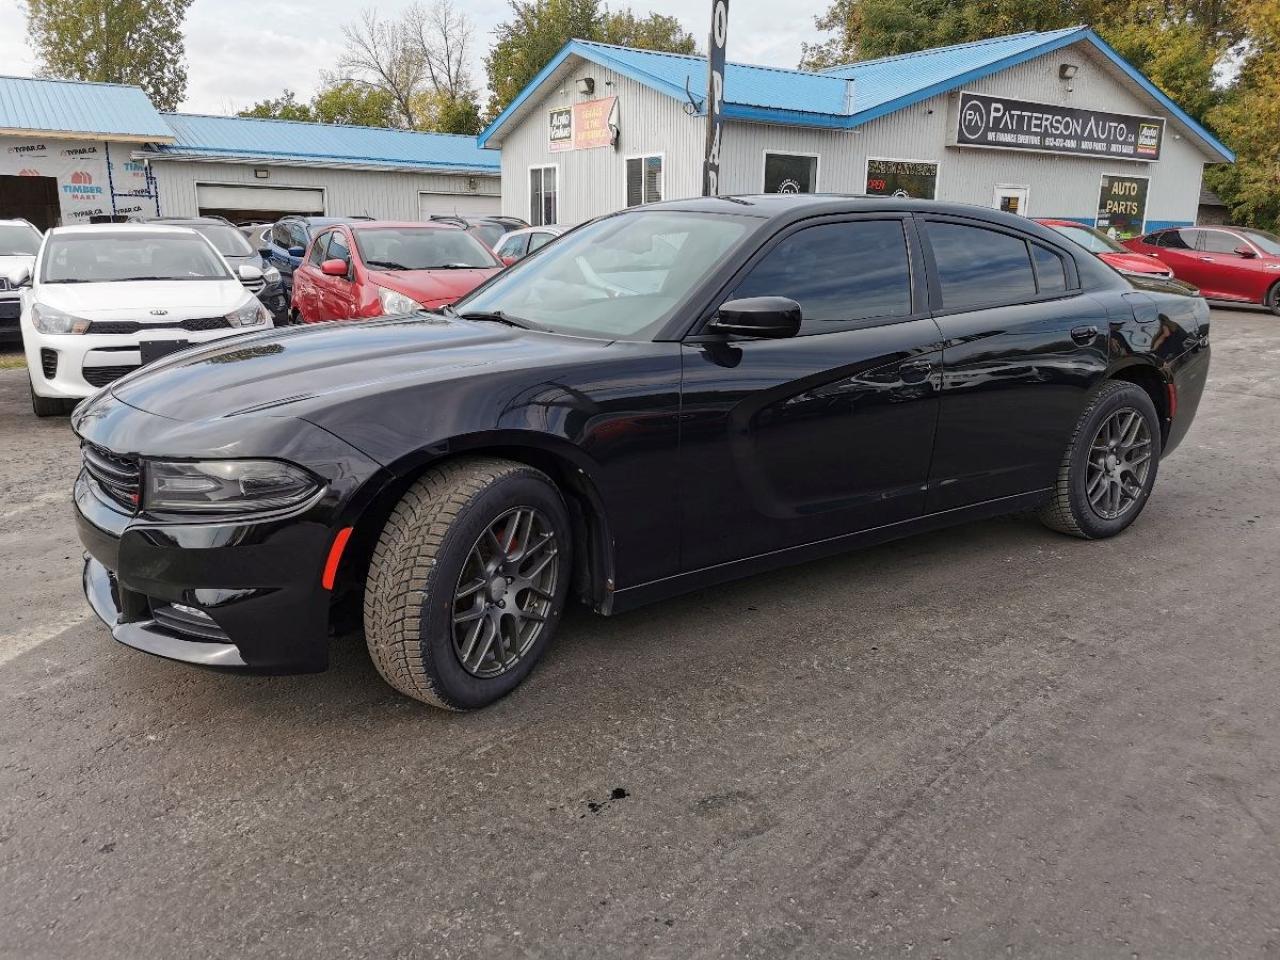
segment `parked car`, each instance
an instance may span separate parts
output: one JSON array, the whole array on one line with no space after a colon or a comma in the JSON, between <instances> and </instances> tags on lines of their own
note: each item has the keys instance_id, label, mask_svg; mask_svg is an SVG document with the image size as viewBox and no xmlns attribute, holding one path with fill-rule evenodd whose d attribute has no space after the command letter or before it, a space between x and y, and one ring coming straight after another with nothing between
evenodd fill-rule
<instances>
[{"instance_id":1,"label":"parked car","mask_svg":"<svg viewBox=\"0 0 1280 960\"><path fill-rule=\"evenodd\" d=\"M1122 274L1173 278L1173 271L1163 263L1130 251L1099 230L1076 221L1040 218L1038 222L1053 229L1082 246Z\"/></svg>"},{"instance_id":2,"label":"parked car","mask_svg":"<svg viewBox=\"0 0 1280 960\"><path fill-rule=\"evenodd\" d=\"M501 270L501 265L484 244L456 227L427 223L373 222L334 226L318 234L294 276L293 307L295 321L306 323L406 314L422 309L438 309L457 300Z\"/></svg>"},{"instance_id":3,"label":"parked car","mask_svg":"<svg viewBox=\"0 0 1280 960\"><path fill-rule=\"evenodd\" d=\"M1280 237L1265 231L1250 228L1207 226L1163 229L1125 242L1130 250L1158 260L1170 267L1177 278L1198 287L1204 296L1211 299L1261 304L1280 316Z\"/></svg>"},{"instance_id":4,"label":"parked car","mask_svg":"<svg viewBox=\"0 0 1280 960\"><path fill-rule=\"evenodd\" d=\"M0 342L20 342L19 318L21 308L20 289L15 280L25 274L29 276L42 239L42 233L29 222L23 219L0 219Z\"/></svg>"},{"instance_id":5,"label":"parked car","mask_svg":"<svg viewBox=\"0 0 1280 960\"><path fill-rule=\"evenodd\" d=\"M188 227L207 238L237 274L241 266L251 266L258 272L250 274L244 284L271 312L276 324L288 323L289 311L288 299L284 295L280 272L252 245L242 232L221 218L195 217L191 218L147 218L144 222Z\"/></svg>"},{"instance_id":6,"label":"parked car","mask_svg":"<svg viewBox=\"0 0 1280 960\"><path fill-rule=\"evenodd\" d=\"M439 215L430 217L430 222L453 225L463 229L480 240L491 250L495 249L502 237L510 231L529 226L526 222L514 217L495 216L469 217Z\"/></svg>"},{"instance_id":7,"label":"parked car","mask_svg":"<svg viewBox=\"0 0 1280 960\"><path fill-rule=\"evenodd\" d=\"M270 313L240 281L261 271L243 265L239 278L207 239L191 229L157 224L106 224L54 228L46 234L32 272L23 277L21 328L30 380L33 411L41 417L65 413L70 405L142 365L187 346L239 335L248 329L272 326Z\"/></svg>"},{"instance_id":8,"label":"parked car","mask_svg":"<svg viewBox=\"0 0 1280 960\"><path fill-rule=\"evenodd\" d=\"M565 232L564 228L556 226L541 226L515 230L505 235L500 241L495 249L496 254L503 264L508 266L546 245Z\"/></svg>"},{"instance_id":9,"label":"parked car","mask_svg":"<svg viewBox=\"0 0 1280 960\"><path fill-rule=\"evenodd\" d=\"M285 300L290 302L292 294L293 272L300 263L310 242L319 231L331 225L372 219L368 217L322 217L290 216L281 219L273 225L267 242L260 251L270 264L280 272Z\"/></svg>"},{"instance_id":10,"label":"parked car","mask_svg":"<svg viewBox=\"0 0 1280 960\"><path fill-rule=\"evenodd\" d=\"M236 226L246 237L255 250L261 251L270 241L270 234L274 224L270 223L251 223Z\"/></svg>"},{"instance_id":11,"label":"parked car","mask_svg":"<svg viewBox=\"0 0 1280 960\"><path fill-rule=\"evenodd\" d=\"M1195 415L1209 367L1209 310L1203 298L1139 291L1076 244L1033 222L985 208L921 200L778 195L650 203L591 221L504 272L444 313L270 333L176 357L124 379L76 410L72 425L84 442L84 469L75 485L89 602L121 642L174 659L226 667L319 670L327 664L329 617L346 604L362 603L365 637L378 671L407 696L454 709L480 708L516 687L547 648L570 594L605 615L719 582L962 521L1036 508L1049 528L1087 539L1116 536L1138 517L1152 492L1161 458L1179 446Z\"/></svg>"}]
</instances>

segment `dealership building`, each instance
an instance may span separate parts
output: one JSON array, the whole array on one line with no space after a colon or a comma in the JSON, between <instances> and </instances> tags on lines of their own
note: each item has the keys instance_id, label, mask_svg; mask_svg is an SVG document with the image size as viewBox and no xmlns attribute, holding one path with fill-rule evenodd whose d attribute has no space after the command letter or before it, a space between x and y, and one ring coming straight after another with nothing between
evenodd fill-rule
<instances>
[{"instance_id":1,"label":"dealership building","mask_svg":"<svg viewBox=\"0 0 1280 960\"><path fill-rule=\"evenodd\" d=\"M133 216L218 214L238 222L273 220L284 214L359 215L414 221L435 214L477 215L499 211L499 158L478 148L475 138L372 128L158 112L140 87L0 76L0 218L22 217L42 228Z\"/></svg>"},{"instance_id":2,"label":"dealership building","mask_svg":"<svg viewBox=\"0 0 1280 960\"><path fill-rule=\"evenodd\" d=\"M1050 32L1031 32L809 72L729 63L725 75L719 193L818 192L926 197L992 206L1029 216L1071 219L1097 226L1122 239L1155 228L1196 222L1204 164L1233 161L1232 153L1086 26ZM478 139L483 147L501 152L502 212L542 223L572 224L626 206L699 194L706 137L706 58L660 53L574 40L568 43Z\"/></svg>"}]
</instances>

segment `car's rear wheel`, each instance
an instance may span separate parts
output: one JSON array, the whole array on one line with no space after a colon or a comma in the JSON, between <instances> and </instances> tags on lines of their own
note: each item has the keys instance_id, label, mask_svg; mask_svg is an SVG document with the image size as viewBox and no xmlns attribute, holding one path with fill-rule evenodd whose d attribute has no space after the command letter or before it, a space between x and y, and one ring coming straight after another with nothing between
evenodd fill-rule
<instances>
[{"instance_id":1,"label":"car's rear wheel","mask_svg":"<svg viewBox=\"0 0 1280 960\"><path fill-rule=\"evenodd\" d=\"M371 656L382 677L400 692L432 705L461 711L486 706L508 693L530 673L550 642L564 608L570 578L571 530L565 506L557 489L544 474L522 463L489 458L456 460L431 469L407 490L387 521L373 555L366 585L364 608L365 633Z\"/></svg>"},{"instance_id":2,"label":"car's rear wheel","mask_svg":"<svg viewBox=\"0 0 1280 960\"><path fill-rule=\"evenodd\" d=\"M1040 511L1041 521L1054 530L1089 540L1115 536L1130 525L1143 510L1156 480L1161 447L1161 436L1158 415L1150 396L1141 388L1128 382L1108 381L1099 390L1081 416L1061 462L1052 498Z\"/></svg>"},{"instance_id":3,"label":"car's rear wheel","mask_svg":"<svg viewBox=\"0 0 1280 960\"><path fill-rule=\"evenodd\" d=\"M43 397L37 394L33 387L29 387L32 407L35 416L43 418L69 415L75 403L64 399Z\"/></svg>"},{"instance_id":4,"label":"car's rear wheel","mask_svg":"<svg viewBox=\"0 0 1280 960\"><path fill-rule=\"evenodd\" d=\"M1277 281L1270 289L1264 299L1263 303L1274 315L1280 315L1280 281Z\"/></svg>"}]
</instances>

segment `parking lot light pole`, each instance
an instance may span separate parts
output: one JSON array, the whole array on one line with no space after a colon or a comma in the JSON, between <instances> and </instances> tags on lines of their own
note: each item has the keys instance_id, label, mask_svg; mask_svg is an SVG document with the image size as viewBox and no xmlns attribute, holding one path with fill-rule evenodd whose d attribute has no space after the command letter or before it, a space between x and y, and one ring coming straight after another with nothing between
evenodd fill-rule
<instances>
[{"instance_id":1,"label":"parking lot light pole","mask_svg":"<svg viewBox=\"0 0 1280 960\"><path fill-rule=\"evenodd\" d=\"M708 62L708 88L706 104L707 126L703 174L703 196L716 196L720 193L719 173L722 138L722 114L724 87L725 55L727 32L728 0L713 0Z\"/></svg>"}]
</instances>

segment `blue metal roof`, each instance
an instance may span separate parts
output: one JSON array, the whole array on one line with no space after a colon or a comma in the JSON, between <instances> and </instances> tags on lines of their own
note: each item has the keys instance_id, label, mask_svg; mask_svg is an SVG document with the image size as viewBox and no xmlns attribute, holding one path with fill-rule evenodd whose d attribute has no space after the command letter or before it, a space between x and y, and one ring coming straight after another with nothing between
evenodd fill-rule
<instances>
[{"instance_id":1,"label":"blue metal roof","mask_svg":"<svg viewBox=\"0 0 1280 960\"><path fill-rule=\"evenodd\" d=\"M1081 26L1046 32L1029 32L841 66L817 73L732 63L726 65L724 116L731 119L832 128L851 128L1077 42L1087 41L1224 160L1233 160L1235 155L1129 64L1089 28ZM700 105L705 91L706 59L700 56L660 53L572 39L478 138L481 146L487 146L506 122L518 114L535 91L573 56L591 61L677 99L686 100L690 89Z\"/></svg>"},{"instance_id":2,"label":"blue metal roof","mask_svg":"<svg viewBox=\"0 0 1280 960\"><path fill-rule=\"evenodd\" d=\"M337 165L491 174L500 172L500 159L478 148L475 137L355 126L175 113L164 115L176 141L157 148L156 155L236 159L261 159L330 166Z\"/></svg>"},{"instance_id":3,"label":"blue metal roof","mask_svg":"<svg viewBox=\"0 0 1280 960\"><path fill-rule=\"evenodd\" d=\"M24 77L0 76L0 130L30 132L34 134L77 134L96 139L104 138L143 141L166 141L172 139L172 133L141 87Z\"/></svg>"}]
</instances>

